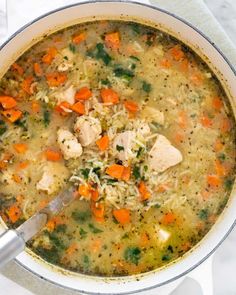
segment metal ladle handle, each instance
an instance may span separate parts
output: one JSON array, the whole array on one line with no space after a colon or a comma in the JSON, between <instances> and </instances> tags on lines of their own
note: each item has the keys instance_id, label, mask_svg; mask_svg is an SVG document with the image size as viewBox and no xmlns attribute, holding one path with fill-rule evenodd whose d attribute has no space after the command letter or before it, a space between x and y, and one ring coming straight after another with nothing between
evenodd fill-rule
<instances>
[{"instance_id":1,"label":"metal ladle handle","mask_svg":"<svg viewBox=\"0 0 236 295\"><path fill-rule=\"evenodd\" d=\"M13 259L24 250L25 246L25 242L19 233L15 230L7 230L7 231L3 233L0 237L0 268Z\"/></svg>"}]
</instances>

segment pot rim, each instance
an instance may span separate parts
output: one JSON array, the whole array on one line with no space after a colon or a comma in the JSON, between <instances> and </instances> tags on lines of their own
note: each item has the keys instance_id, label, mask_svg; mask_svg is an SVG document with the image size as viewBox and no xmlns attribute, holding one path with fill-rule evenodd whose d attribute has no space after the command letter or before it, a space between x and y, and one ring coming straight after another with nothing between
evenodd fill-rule
<instances>
[{"instance_id":1,"label":"pot rim","mask_svg":"<svg viewBox=\"0 0 236 295\"><path fill-rule=\"evenodd\" d=\"M153 5L131 0L86 0L84 1L75 3L59 7L41 15L21 27L3 42L0 46L0 51L11 41L20 33L38 21L48 16L66 9L88 4L99 3L125 3L147 7L165 14L170 16L178 20L183 23L203 37L222 57L236 77L236 70L229 60L222 51L218 47L215 43L200 30L188 21L183 18L178 16L174 13L168 11L159 7ZM160 287L177 280L184 276L199 266L209 257L213 254L216 250L224 241L231 232L236 225L236 217L234 221L231 225L228 230L219 242L215 245L216 246L202 258L186 270L173 277L168 280L153 285L142 289L125 292L109 293L109 294L113 295L120 294L133 294L137 293L151 290ZM42 276L28 267L22 263L21 263L17 258L13 260L27 271L31 273L40 279L66 289L82 293L83 294L104 294L108 295L108 293L101 293L90 292L69 287Z\"/></svg>"}]
</instances>

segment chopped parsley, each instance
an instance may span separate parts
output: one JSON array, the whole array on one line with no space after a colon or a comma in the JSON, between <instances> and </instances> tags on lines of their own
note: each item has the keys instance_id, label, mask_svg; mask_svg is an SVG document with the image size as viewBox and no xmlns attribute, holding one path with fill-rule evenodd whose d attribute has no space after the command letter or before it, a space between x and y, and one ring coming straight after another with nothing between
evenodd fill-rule
<instances>
[{"instance_id":1,"label":"chopped parsley","mask_svg":"<svg viewBox=\"0 0 236 295\"><path fill-rule=\"evenodd\" d=\"M69 46L70 51L73 53L77 52L76 51L76 46L74 44L70 43Z\"/></svg>"},{"instance_id":2,"label":"chopped parsley","mask_svg":"<svg viewBox=\"0 0 236 295\"><path fill-rule=\"evenodd\" d=\"M0 120L0 136L4 134L7 130L7 128L6 123L2 120Z\"/></svg>"},{"instance_id":3,"label":"chopped parsley","mask_svg":"<svg viewBox=\"0 0 236 295\"><path fill-rule=\"evenodd\" d=\"M76 211L72 212L72 215L71 215L74 220L78 222L83 223L89 219L91 218L91 214L90 211Z\"/></svg>"},{"instance_id":4,"label":"chopped parsley","mask_svg":"<svg viewBox=\"0 0 236 295\"><path fill-rule=\"evenodd\" d=\"M141 250L137 247L127 247L124 253L124 259L128 262L132 263L136 265L138 265L139 261L141 257Z\"/></svg>"},{"instance_id":5,"label":"chopped parsley","mask_svg":"<svg viewBox=\"0 0 236 295\"><path fill-rule=\"evenodd\" d=\"M148 94L150 92L152 88L151 85L152 84L150 84L145 81L143 81L142 87L143 91L147 92Z\"/></svg>"},{"instance_id":6,"label":"chopped parsley","mask_svg":"<svg viewBox=\"0 0 236 295\"><path fill-rule=\"evenodd\" d=\"M224 153L220 153L218 156L218 159L223 162L224 160L225 162L226 157Z\"/></svg>"},{"instance_id":7,"label":"chopped parsley","mask_svg":"<svg viewBox=\"0 0 236 295\"><path fill-rule=\"evenodd\" d=\"M169 261L171 258L169 254L166 254L162 256L162 261Z\"/></svg>"},{"instance_id":8,"label":"chopped parsley","mask_svg":"<svg viewBox=\"0 0 236 295\"><path fill-rule=\"evenodd\" d=\"M111 86L111 82L107 79L103 79L105 80L101 80L101 83L102 85Z\"/></svg>"},{"instance_id":9,"label":"chopped parsley","mask_svg":"<svg viewBox=\"0 0 236 295\"><path fill-rule=\"evenodd\" d=\"M89 176L90 169L88 168L84 168L86 169L80 169L82 176L83 174L84 179L86 179L87 180Z\"/></svg>"},{"instance_id":10,"label":"chopped parsley","mask_svg":"<svg viewBox=\"0 0 236 295\"><path fill-rule=\"evenodd\" d=\"M27 116L30 114L26 111L25 110L23 117L19 119L15 122L13 123L16 125L20 127L25 131L28 131L28 129Z\"/></svg>"},{"instance_id":11,"label":"chopped parsley","mask_svg":"<svg viewBox=\"0 0 236 295\"><path fill-rule=\"evenodd\" d=\"M134 33L139 34L141 33L140 25L136 23L131 23L130 25Z\"/></svg>"},{"instance_id":12,"label":"chopped parsley","mask_svg":"<svg viewBox=\"0 0 236 295\"><path fill-rule=\"evenodd\" d=\"M141 60L137 57L135 56L131 56L129 57L135 61L139 61Z\"/></svg>"},{"instance_id":13,"label":"chopped parsley","mask_svg":"<svg viewBox=\"0 0 236 295\"><path fill-rule=\"evenodd\" d=\"M44 109L43 114L43 118L44 126L47 127L50 123L51 115L49 110L48 109Z\"/></svg>"},{"instance_id":14,"label":"chopped parsley","mask_svg":"<svg viewBox=\"0 0 236 295\"><path fill-rule=\"evenodd\" d=\"M140 169L138 166L134 166L133 171L133 176L134 176L136 180L141 178Z\"/></svg>"},{"instance_id":15,"label":"chopped parsley","mask_svg":"<svg viewBox=\"0 0 236 295\"><path fill-rule=\"evenodd\" d=\"M120 151L124 151L124 147L119 145L116 145L116 150L120 152Z\"/></svg>"},{"instance_id":16,"label":"chopped parsley","mask_svg":"<svg viewBox=\"0 0 236 295\"><path fill-rule=\"evenodd\" d=\"M93 51L89 51L88 53L88 57L89 56L93 58L100 59L103 61L105 65L109 65L112 59L110 55L108 54L104 48L104 45L102 43L98 43Z\"/></svg>"},{"instance_id":17,"label":"chopped parsley","mask_svg":"<svg viewBox=\"0 0 236 295\"><path fill-rule=\"evenodd\" d=\"M139 148L137 152L137 158L139 158L142 154L144 152L144 148L140 147Z\"/></svg>"},{"instance_id":18,"label":"chopped parsley","mask_svg":"<svg viewBox=\"0 0 236 295\"><path fill-rule=\"evenodd\" d=\"M86 238L88 233L87 234L87 230L86 232L83 228L80 228L79 232L81 239L82 239Z\"/></svg>"},{"instance_id":19,"label":"chopped parsley","mask_svg":"<svg viewBox=\"0 0 236 295\"><path fill-rule=\"evenodd\" d=\"M224 181L224 185L226 189L230 191L232 188L233 184L233 180L229 178L228 178Z\"/></svg>"},{"instance_id":20,"label":"chopped parsley","mask_svg":"<svg viewBox=\"0 0 236 295\"><path fill-rule=\"evenodd\" d=\"M90 231L95 234L103 232L104 231L96 227L91 223L90 222L88 226L90 230Z\"/></svg>"},{"instance_id":21,"label":"chopped parsley","mask_svg":"<svg viewBox=\"0 0 236 295\"><path fill-rule=\"evenodd\" d=\"M39 246L35 248L36 255L37 254L43 258L47 261L54 264L59 262L60 258L59 252L56 246L52 246L51 248L45 248L41 246Z\"/></svg>"},{"instance_id":22,"label":"chopped parsley","mask_svg":"<svg viewBox=\"0 0 236 295\"><path fill-rule=\"evenodd\" d=\"M85 255L84 255L82 259L83 261L83 265L86 270L90 269L89 268L90 262L89 256Z\"/></svg>"},{"instance_id":23,"label":"chopped parsley","mask_svg":"<svg viewBox=\"0 0 236 295\"><path fill-rule=\"evenodd\" d=\"M61 224L57 225L57 226L54 231L54 232L59 233L65 233L66 231L67 225L65 224Z\"/></svg>"},{"instance_id":24,"label":"chopped parsley","mask_svg":"<svg viewBox=\"0 0 236 295\"><path fill-rule=\"evenodd\" d=\"M209 215L209 213L208 209L201 209L198 214L198 215L201 220L207 220Z\"/></svg>"},{"instance_id":25,"label":"chopped parsley","mask_svg":"<svg viewBox=\"0 0 236 295\"><path fill-rule=\"evenodd\" d=\"M119 77L127 81L128 82L130 82L134 76L134 75L133 71L129 70L130 69L125 69L119 66L118 66L113 70L113 74L114 73L116 77Z\"/></svg>"}]
</instances>

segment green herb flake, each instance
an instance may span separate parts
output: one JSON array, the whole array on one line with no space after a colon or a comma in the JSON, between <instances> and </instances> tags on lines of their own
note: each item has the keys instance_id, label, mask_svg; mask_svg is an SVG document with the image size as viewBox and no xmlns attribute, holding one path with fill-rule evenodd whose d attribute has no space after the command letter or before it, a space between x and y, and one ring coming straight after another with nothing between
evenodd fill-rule
<instances>
[{"instance_id":1,"label":"green herb flake","mask_svg":"<svg viewBox=\"0 0 236 295\"><path fill-rule=\"evenodd\" d=\"M142 154L144 152L144 148L140 147L139 148L137 152L137 158L139 158Z\"/></svg>"},{"instance_id":2,"label":"green herb flake","mask_svg":"<svg viewBox=\"0 0 236 295\"><path fill-rule=\"evenodd\" d=\"M132 263L136 265L138 265L139 261L141 257L141 250L137 247L127 247L124 253L124 259L128 262Z\"/></svg>"},{"instance_id":3,"label":"green herb flake","mask_svg":"<svg viewBox=\"0 0 236 295\"><path fill-rule=\"evenodd\" d=\"M130 25L134 33L139 34L141 33L141 29L139 24L135 23L131 23Z\"/></svg>"},{"instance_id":4,"label":"green herb flake","mask_svg":"<svg viewBox=\"0 0 236 295\"><path fill-rule=\"evenodd\" d=\"M218 159L222 162L225 161L226 157L227 156L223 153L221 153L218 155Z\"/></svg>"},{"instance_id":5,"label":"green herb flake","mask_svg":"<svg viewBox=\"0 0 236 295\"><path fill-rule=\"evenodd\" d=\"M90 262L89 256L85 255L84 255L82 259L83 265L86 270L90 269L89 268Z\"/></svg>"},{"instance_id":6,"label":"green herb flake","mask_svg":"<svg viewBox=\"0 0 236 295\"><path fill-rule=\"evenodd\" d=\"M88 179L90 170L89 168L84 168L86 169L80 169L80 171L86 181Z\"/></svg>"},{"instance_id":7,"label":"green herb flake","mask_svg":"<svg viewBox=\"0 0 236 295\"><path fill-rule=\"evenodd\" d=\"M207 220L209 215L209 213L208 209L201 209L198 214L198 215L201 220Z\"/></svg>"},{"instance_id":8,"label":"green herb flake","mask_svg":"<svg viewBox=\"0 0 236 295\"><path fill-rule=\"evenodd\" d=\"M87 236L88 232L86 231L82 228L80 228L79 232L81 239L85 239Z\"/></svg>"},{"instance_id":9,"label":"green herb flake","mask_svg":"<svg viewBox=\"0 0 236 295\"><path fill-rule=\"evenodd\" d=\"M91 232L95 234L103 232L104 231L96 227L91 223L89 223L88 226Z\"/></svg>"},{"instance_id":10,"label":"green herb flake","mask_svg":"<svg viewBox=\"0 0 236 295\"><path fill-rule=\"evenodd\" d=\"M103 79L105 80L101 80L101 83L102 85L111 86L111 82L107 79Z\"/></svg>"},{"instance_id":11,"label":"green herb flake","mask_svg":"<svg viewBox=\"0 0 236 295\"><path fill-rule=\"evenodd\" d=\"M124 147L119 145L116 145L116 150L120 152L120 151L124 151Z\"/></svg>"},{"instance_id":12,"label":"green herb flake","mask_svg":"<svg viewBox=\"0 0 236 295\"><path fill-rule=\"evenodd\" d=\"M72 215L71 215L74 220L80 223L83 223L91 218L91 214L90 211L76 211L72 212Z\"/></svg>"},{"instance_id":13,"label":"green herb flake","mask_svg":"<svg viewBox=\"0 0 236 295\"><path fill-rule=\"evenodd\" d=\"M226 180L225 178L224 184L225 188L229 191L232 189L233 185L233 180L229 178L227 178Z\"/></svg>"},{"instance_id":14,"label":"green herb flake","mask_svg":"<svg viewBox=\"0 0 236 295\"><path fill-rule=\"evenodd\" d=\"M169 261L171 258L172 257L168 254L166 254L162 256L162 261Z\"/></svg>"},{"instance_id":15,"label":"green herb flake","mask_svg":"<svg viewBox=\"0 0 236 295\"><path fill-rule=\"evenodd\" d=\"M7 130L7 126L5 122L2 120L0 120L0 136L4 134Z\"/></svg>"},{"instance_id":16,"label":"green herb flake","mask_svg":"<svg viewBox=\"0 0 236 295\"><path fill-rule=\"evenodd\" d=\"M146 91L144 92L150 93L151 89L152 89L151 84L150 84L145 81L143 81L142 87L143 91Z\"/></svg>"},{"instance_id":17,"label":"green herb flake","mask_svg":"<svg viewBox=\"0 0 236 295\"><path fill-rule=\"evenodd\" d=\"M89 51L88 53L88 57L89 56L93 58L100 59L103 61L105 65L109 65L112 59L110 55L108 54L104 48L104 45L102 43L98 43L93 51Z\"/></svg>"},{"instance_id":18,"label":"green herb flake","mask_svg":"<svg viewBox=\"0 0 236 295\"><path fill-rule=\"evenodd\" d=\"M116 77L119 77L127 81L128 82L130 82L134 76L134 75L133 71L129 70L130 69L125 69L119 66L118 66L113 70L113 74L114 73Z\"/></svg>"},{"instance_id":19,"label":"green herb flake","mask_svg":"<svg viewBox=\"0 0 236 295\"><path fill-rule=\"evenodd\" d=\"M49 110L48 109L44 109L43 114L43 118L44 126L47 127L50 123L51 115Z\"/></svg>"},{"instance_id":20,"label":"green herb flake","mask_svg":"<svg viewBox=\"0 0 236 295\"><path fill-rule=\"evenodd\" d=\"M138 57L134 56L130 56L129 58L135 61L140 61L140 59Z\"/></svg>"},{"instance_id":21,"label":"green herb flake","mask_svg":"<svg viewBox=\"0 0 236 295\"><path fill-rule=\"evenodd\" d=\"M57 226L54 231L54 232L59 233L65 233L67 228L67 225L65 224L61 224L57 225Z\"/></svg>"},{"instance_id":22,"label":"green herb flake","mask_svg":"<svg viewBox=\"0 0 236 295\"><path fill-rule=\"evenodd\" d=\"M138 166L134 166L133 171L133 175L135 178L137 180L141 178L140 169Z\"/></svg>"},{"instance_id":23,"label":"green herb flake","mask_svg":"<svg viewBox=\"0 0 236 295\"><path fill-rule=\"evenodd\" d=\"M69 46L69 50L73 53L77 52L76 51L76 46L74 44L70 43Z\"/></svg>"},{"instance_id":24,"label":"green herb flake","mask_svg":"<svg viewBox=\"0 0 236 295\"><path fill-rule=\"evenodd\" d=\"M60 258L60 256L58 250L55 246L51 247L50 249L42 247L43 246L39 246L35 248L36 255L37 254L43 258L47 261L54 264L59 262Z\"/></svg>"}]
</instances>

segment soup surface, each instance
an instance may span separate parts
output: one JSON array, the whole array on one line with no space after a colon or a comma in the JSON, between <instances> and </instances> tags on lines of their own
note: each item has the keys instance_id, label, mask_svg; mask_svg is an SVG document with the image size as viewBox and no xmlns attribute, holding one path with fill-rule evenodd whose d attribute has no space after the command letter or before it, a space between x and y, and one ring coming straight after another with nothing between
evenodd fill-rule
<instances>
[{"instance_id":1,"label":"soup surface","mask_svg":"<svg viewBox=\"0 0 236 295\"><path fill-rule=\"evenodd\" d=\"M181 256L195 245L210 229L227 203L234 179L235 145L234 122L227 99L219 83L205 63L186 46L163 32L131 22L99 21L74 26L58 32L45 38L21 56L9 69L0 82L0 193L0 212L3 219L10 227L16 227L55 197L63 189L73 187L76 198L61 214L48 222L46 227L27 245L37 254L49 262L77 272L108 276L142 273L165 265Z\"/></svg>"}]
</instances>

